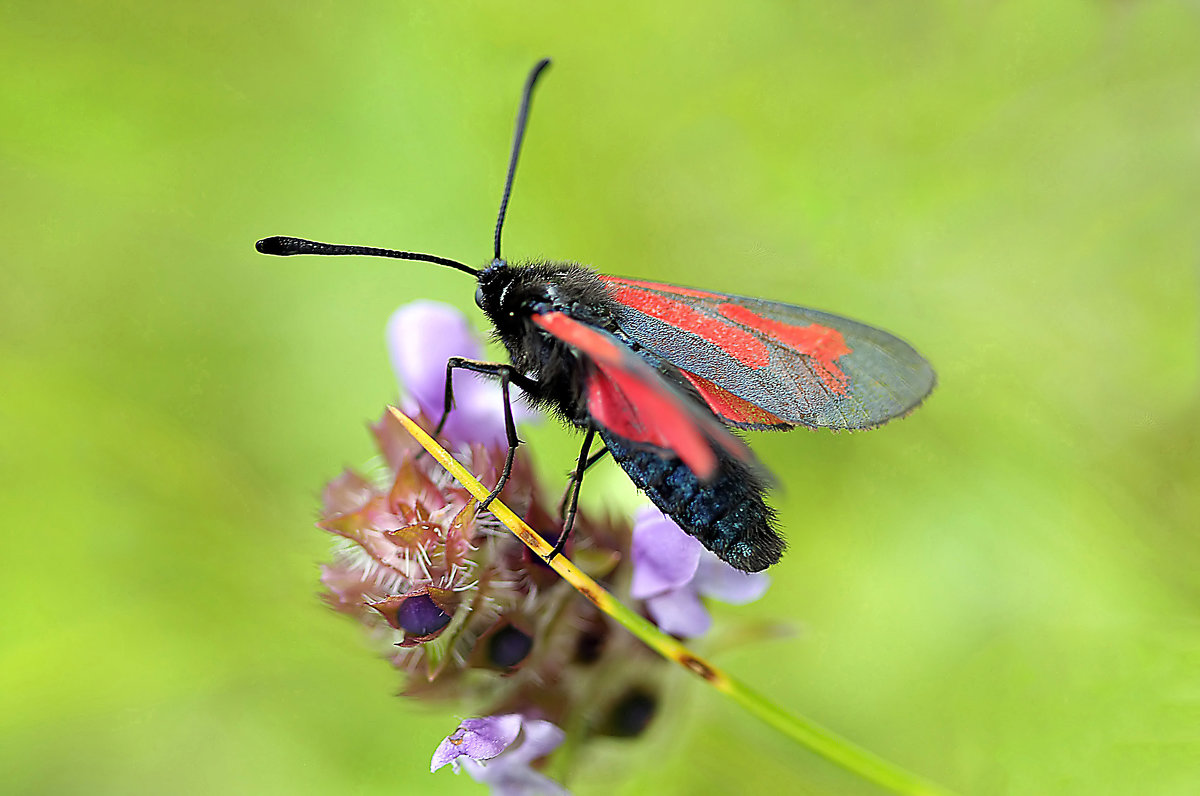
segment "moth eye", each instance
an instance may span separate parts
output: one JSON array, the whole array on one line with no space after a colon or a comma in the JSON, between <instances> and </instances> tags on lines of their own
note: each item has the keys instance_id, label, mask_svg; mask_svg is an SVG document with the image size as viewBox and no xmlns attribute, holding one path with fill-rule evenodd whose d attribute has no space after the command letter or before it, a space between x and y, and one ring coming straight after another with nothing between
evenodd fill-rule
<instances>
[{"instance_id":1,"label":"moth eye","mask_svg":"<svg viewBox=\"0 0 1200 796\"><path fill-rule=\"evenodd\" d=\"M482 286L478 286L476 290L474 299L476 304L480 309L484 309L484 302L485 298L484 293Z\"/></svg>"}]
</instances>

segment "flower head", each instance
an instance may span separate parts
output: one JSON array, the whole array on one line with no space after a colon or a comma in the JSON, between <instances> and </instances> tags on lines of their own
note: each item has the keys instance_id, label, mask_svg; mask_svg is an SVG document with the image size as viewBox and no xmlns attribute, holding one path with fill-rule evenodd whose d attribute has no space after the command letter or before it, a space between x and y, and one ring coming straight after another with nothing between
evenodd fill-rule
<instances>
[{"instance_id":1,"label":"flower head","mask_svg":"<svg viewBox=\"0 0 1200 796\"><path fill-rule=\"evenodd\" d=\"M342 538L322 573L326 602L372 626L377 635L400 649L392 654L396 664L414 672L423 665L426 682L410 681L408 691L450 692L455 674L477 667L513 672L535 651L532 643L521 649L525 610L532 588L521 564L523 545L502 530L490 513L478 511L478 502L419 447L389 412L372 429L383 462L371 476L347 470L325 488L320 527ZM394 366L421 422L430 429L441 414L446 355L478 356L482 349L459 312L443 304L421 301L396 311L389 323L389 342ZM447 428L460 436L452 442L458 458L485 482L497 481L505 458L501 396L494 386L468 377L458 388ZM557 533L555 516L543 505L526 458L518 458L502 497L513 509L538 518L540 533Z\"/></svg>"},{"instance_id":2,"label":"flower head","mask_svg":"<svg viewBox=\"0 0 1200 796\"><path fill-rule=\"evenodd\" d=\"M760 598L769 585L769 577L762 573L746 573L733 568L702 547L699 541L683 532L676 523L656 508L646 507L639 511L634 522L632 551L633 559L632 597L644 600L651 617L662 630L680 637L696 637L708 631L712 620L701 598L708 597L732 604L743 604Z\"/></svg>"},{"instance_id":3,"label":"flower head","mask_svg":"<svg viewBox=\"0 0 1200 796\"><path fill-rule=\"evenodd\" d=\"M591 737L631 738L641 734L661 710L663 661L585 600L511 534L417 444L389 412L371 428L380 455L376 466L364 473L347 470L325 487L319 526L337 537L331 561L322 568L325 601L369 626L396 667L408 673L401 693L407 697L453 699L465 703L464 712L485 717L466 720L438 746L430 766L435 770L449 763L505 796L566 793L536 768L563 741L565 726L582 737L564 747L568 754ZM710 622L700 595L738 601L761 595L766 579L731 570L657 512L639 514L636 536L622 518L600 518L581 510L567 547L578 566L596 579L618 586L632 580L633 591L663 628L683 636L702 633ZM418 302L398 310L388 323L389 350L411 414L430 431L442 413L447 356L479 357L482 348L457 310L431 302ZM455 382L455 405L442 434L458 460L484 484L496 483L506 456L502 401L496 386L463 373ZM563 519L535 480L527 449L523 447L500 499L547 541L558 540Z\"/></svg>"}]
</instances>

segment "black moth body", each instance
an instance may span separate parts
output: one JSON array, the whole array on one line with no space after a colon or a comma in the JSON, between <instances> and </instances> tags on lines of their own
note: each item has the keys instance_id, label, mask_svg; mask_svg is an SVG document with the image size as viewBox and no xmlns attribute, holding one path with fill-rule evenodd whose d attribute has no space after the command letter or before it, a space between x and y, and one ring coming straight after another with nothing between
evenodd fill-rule
<instances>
[{"instance_id":1,"label":"black moth body","mask_svg":"<svg viewBox=\"0 0 1200 796\"><path fill-rule=\"evenodd\" d=\"M559 415L565 421L582 429L595 428L615 461L659 509L723 560L742 571L757 572L779 561L785 542L773 528L775 513L765 502L766 479L755 467L714 446L719 464L716 474L703 482L672 452L628 440L593 422L587 411L585 387L592 365L586 358L532 322L531 315L557 311L613 335L657 369L676 389L692 398L701 412L713 414L676 367L628 337L621 329L622 305L614 301L597 272L580 265L545 263L513 266L498 260L479 273L476 302L493 324L495 338L505 347L514 366L534 382L523 387L532 402Z\"/></svg>"}]
</instances>

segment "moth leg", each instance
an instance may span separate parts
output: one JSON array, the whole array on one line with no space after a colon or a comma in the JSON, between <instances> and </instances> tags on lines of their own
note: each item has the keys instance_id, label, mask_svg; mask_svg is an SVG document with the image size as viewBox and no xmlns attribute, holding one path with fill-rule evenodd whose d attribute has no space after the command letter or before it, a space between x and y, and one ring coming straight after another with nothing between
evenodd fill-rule
<instances>
[{"instance_id":1,"label":"moth leg","mask_svg":"<svg viewBox=\"0 0 1200 796\"><path fill-rule=\"evenodd\" d=\"M556 556L562 553L569 538L577 512L577 505L584 473L593 465L604 457L608 452L607 447L589 458L589 451L596 435L595 428L589 428L582 444L576 469L571 473L566 492L559 510L565 509L563 526L552 552L545 557L547 564Z\"/></svg>"},{"instance_id":2,"label":"moth leg","mask_svg":"<svg viewBox=\"0 0 1200 796\"><path fill-rule=\"evenodd\" d=\"M578 467L569 473L567 487L558 505L558 513L561 519L567 517L568 503L574 491L575 498L578 499L578 483L582 478L582 473L588 471L597 463L609 454L609 449L605 448L589 456L581 471Z\"/></svg>"},{"instance_id":3,"label":"moth leg","mask_svg":"<svg viewBox=\"0 0 1200 796\"><path fill-rule=\"evenodd\" d=\"M432 436L436 439L440 437L450 413L454 406L453 385L453 370L455 369L456 357L450 357L447 362L445 379L444 384L444 403L443 412L435 428Z\"/></svg>"},{"instance_id":4,"label":"moth leg","mask_svg":"<svg viewBox=\"0 0 1200 796\"><path fill-rule=\"evenodd\" d=\"M453 373L456 368L499 378L503 378L502 374L507 374L508 380L527 392L535 391L537 386L535 381L523 375L510 365L469 359L461 357L450 357L447 361L446 370L443 413L432 434L435 439L440 437L450 413L454 407ZM502 390L506 407L506 432L512 415L506 385ZM516 438L514 432L507 433L511 448L515 446L511 441ZM417 454L416 458L423 456L426 452L422 450Z\"/></svg>"},{"instance_id":5,"label":"moth leg","mask_svg":"<svg viewBox=\"0 0 1200 796\"><path fill-rule=\"evenodd\" d=\"M459 357L452 357L447 360L446 372L444 384L444 406L442 414L432 433L432 437L436 440L440 437L454 404L453 387L453 371L467 360ZM425 455L426 451L422 449L413 459L419 459Z\"/></svg>"},{"instance_id":6,"label":"moth leg","mask_svg":"<svg viewBox=\"0 0 1200 796\"><path fill-rule=\"evenodd\" d=\"M460 357L451 357L447 360L445 381L443 413L433 433L435 439L440 435L451 411L454 407L453 380L453 370L460 369L496 377L506 372L509 380L526 392L536 390L537 383L520 373L512 366L501 363L488 362Z\"/></svg>"},{"instance_id":7,"label":"moth leg","mask_svg":"<svg viewBox=\"0 0 1200 796\"><path fill-rule=\"evenodd\" d=\"M514 462L516 449L520 442L517 435L512 410L509 386L511 382L527 392L535 391L537 386L535 381L523 375L510 365L468 359L460 357L452 357L447 360L445 401L443 415L435 431L435 435L440 434L449 413L453 406L453 389L452 378L454 370L461 369L497 378L500 382L504 411L505 426L508 448L504 467L496 484L485 499L480 503L479 510L485 510L503 489L509 479Z\"/></svg>"},{"instance_id":8,"label":"moth leg","mask_svg":"<svg viewBox=\"0 0 1200 796\"><path fill-rule=\"evenodd\" d=\"M606 448L590 456L583 469L585 472L605 457L609 452L607 448Z\"/></svg>"},{"instance_id":9,"label":"moth leg","mask_svg":"<svg viewBox=\"0 0 1200 796\"><path fill-rule=\"evenodd\" d=\"M479 509L486 510L491 503L503 489L510 477L515 458L516 449L520 442L516 432L511 403L509 388L510 377L505 373L499 376L504 408L505 424L508 447L504 466L502 472L495 485L489 494L480 504Z\"/></svg>"}]
</instances>

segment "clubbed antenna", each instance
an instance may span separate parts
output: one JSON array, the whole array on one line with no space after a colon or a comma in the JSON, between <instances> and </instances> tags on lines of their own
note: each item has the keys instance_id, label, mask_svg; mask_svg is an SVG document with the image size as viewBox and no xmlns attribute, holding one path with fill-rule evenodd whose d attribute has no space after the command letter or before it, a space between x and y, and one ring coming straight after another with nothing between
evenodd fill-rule
<instances>
[{"instance_id":1,"label":"clubbed antenna","mask_svg":"<svg viewBox=\"0 0 1200 796\"><path fill-rule=\"evenodd\" d=\"M287 256L303 254L324 255L361 255L429 262L454 268L472 275L477 275L479 270L454 260L433 255L365 246L329 244L291 237L275 236L259 240L255 246L257 251L264 254Z\"/></svg>"}]
</instances>

